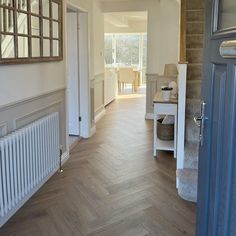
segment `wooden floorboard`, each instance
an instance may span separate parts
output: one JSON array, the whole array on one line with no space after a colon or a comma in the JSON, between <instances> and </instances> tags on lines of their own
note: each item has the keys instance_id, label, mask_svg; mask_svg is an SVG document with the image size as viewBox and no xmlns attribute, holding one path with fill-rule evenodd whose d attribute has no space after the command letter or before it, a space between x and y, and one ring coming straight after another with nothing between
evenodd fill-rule
<instances>
[{"instance_id":1,"label":"wooden floorboard","mask_svg":"<svg viewBox=\"0 0 236 236\"><path fill-rule=\"evenodd\" d=\"M175 176L176 162L171 153L160 152L157 160L153 159L152 154L153 130L151 121L144 120L145 98L141 96L134 98L126 96L126 98L117 100L108 106L106 115L97 125L97 132L91 139L81 140L71 152L71 158L65 165L63 174L56 174L23 206L7 224L0 229L0 236L105 236L179 236L184 235L193 236L195 225L195 205L184 201L178 196L176 189Z\"/></svg>"}]
</instances>

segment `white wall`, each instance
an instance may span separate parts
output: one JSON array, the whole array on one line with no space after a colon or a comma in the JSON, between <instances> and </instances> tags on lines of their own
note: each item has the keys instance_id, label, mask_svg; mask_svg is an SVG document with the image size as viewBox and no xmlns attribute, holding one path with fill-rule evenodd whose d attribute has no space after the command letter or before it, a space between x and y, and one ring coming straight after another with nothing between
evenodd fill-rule
<instances>
[{"instance_id":1,"label":"white wall","mask_svg":"<svg viewBox=\"0 0 236 236\"><path fill-rule=\"evenodd\" d=\"M0 106L15 102L21 100L39 95L45 92L47 92L62 88L65 86L64 75L64 62L46 63L41 63L22 65L8 65L0 66Z\"/></svg>"},{"instance_id":2,"label":"white wall","mask_svg":"<svg viewBox=\"0 0 236 236\"><path fill-rule=\"evenodd\" d=\"M100 3L97 1L95 1L93 7L93 26L94 51L94 74L95 76L100 74L103 73L104 73L104 17L103 13L101 9Z\"/></svg>"},{"instance_id":3,"label":"white wall","mask_svg":"<svg viewBox=\"0 0 236 236\"><path fill-rule=\"evenodd\" d=\"M108 22L105 22L105 27L104 29L105 33L146 33L147 31L147 22L143 21L129 21L129 27L121 28L123 27L117 27L112 24Z\"/></svg>"},{"instance_id":4,"label":"white wall","mask_svg":"<svg viewBox=\"0 0 236 236\"><path fill-rule=\"evenodd\" d=\"M65 65L64 60L60 62L50 62L29 64L19 65L0 65L0 106L15 102L42 94L43 93L53 91L65 87ZM82 9L89 12L90 35L93 31L92 26L93 23L92 20L93 15L92 10L92 0L71 0L64 3L64 15L65 15L66 3L69 3ZM91 35L90 39L90 78L93 78L93 36ZM65 23L65 17L64 17L64 25ZM64 50L65 53L65 47Z\"/></svg>"},{"instance_id":5,"label":"white wall","mask_svg":"<svg viewBox=\"0 0 236 236\"><path fill-rule=\"evenodd\" d=\"M148 61L148 73L156 73L163 74L164 65L168 63L178 63L179 57L179 3L175 0L160 0L158 6L149 10L149 26L148 34L149 32L148 41L148 56L149 54ZM157 63L153 63L156 59ZM156 11L156 10L158 10L158 15Z\"/></svg>"},{"instance_id":6,"label":"white wall","mask_svg":"<svg viewBox=\"0 0 236 236\"><path fill-rule=\"evenodd\" d=\"M94 101L94 108L95 122L101 114L104 114L105 107L104 96L104 81L105 77L104 70L104 17L103 13L101 9L101 6L99 1L95 0L93 6L93 48L94 52L93 56L94 66L94 75L93 82L92 87L93 85L94 98L93 103Z\"/></svg>"},{"instance_id":7,"label":"white wall","mask_svg":"<svg viewBox=\"0 0 236 236\"><path fill-rule=\"evenodd\" d=\"M144 11L148 12L148 38L147 61L148 62L147 69L147 73L152 74L158 73L163 74L164 64L169 63L178 63L179 31L179 3L175 0L137 0L133 1L126 1L104 2L102 4L102 8L104 13L113 12L121 12Z\"/></svg>"}]
</instances>

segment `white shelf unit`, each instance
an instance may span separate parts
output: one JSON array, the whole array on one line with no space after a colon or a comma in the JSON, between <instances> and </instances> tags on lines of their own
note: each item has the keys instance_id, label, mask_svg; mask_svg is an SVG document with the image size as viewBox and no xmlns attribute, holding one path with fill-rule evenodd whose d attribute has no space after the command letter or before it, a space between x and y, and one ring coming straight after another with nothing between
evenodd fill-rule
<instances>
[{"instance_id":1,"label":"white shelf unit","mask_svg":"<svg viewBox=\"0 0 236 236\"><path fill-rule=\"evenodd\" d=\"M158 150L166 150L173 149L177 152L175 156L177 159L177 169L184 169L184 159L185 137L185 119L186 97L186 90L187 68L187 63L183 62L178 64L178 68L179 74L177 79L178 87L178 102L174 105L170 103L163 103L160 100L160 92L154 99L154 136L154 156L156 156ZM171 109L175 111L176 116L175 127L175 133L176 131L174 143L175 148L173 148L173 140L172 143L168 141L164 141L157 139L156 132L157 121L159 114L163 115L168 113ZM178 188L178 178L176 182Z\"/></svg>"},{"instance_id":2,"label":"white shelf unit","mask_svg":"<svg viewBox=\"0 0 236 236\"><path fill-rule=\"evenodd\" d=\"M174 141L167 141L161 140L158 138L157 137L156 144L156 148L157 150L170 151L174 151L175 149Z\"/></svg>"},{"instance_id":3,"label":"white shelf unit","mask_svg":"<svg viewBox=\"0 0 236 236\"><path fill-rule=\"evenodd\" d=\"M159 150L168 151L172 151L174 152L174 156L176 159L177 155L177 123L178 105L178 101L176 100L171 100L167 102L162 100L162 96L161 92L158 92L155 96L154 101L153 99L154 107L154 157L157 157L157 151ZM161 115L173 115L175 120L174 125L174 140L172 141L168 141L160 140L157 136L157 121L160 116Z\"/></svg>"}]
</instances>

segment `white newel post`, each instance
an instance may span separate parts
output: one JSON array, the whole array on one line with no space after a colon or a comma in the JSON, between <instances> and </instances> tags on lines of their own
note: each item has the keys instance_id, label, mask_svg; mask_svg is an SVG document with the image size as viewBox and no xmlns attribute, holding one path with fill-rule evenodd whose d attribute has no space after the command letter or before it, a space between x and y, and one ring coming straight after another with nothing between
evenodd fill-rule
<instances>
[{"instance_id":1,"label":"white newel post","mask_svg":"<svg viewBox=\"0 0 236 236\"><path fill-rule=\"evenodd\" d=\"M178 97L178 126L177 151L177 170L179 169L183 169L184 167L184 158L185 138L185 117L186 97L186 91L187 63L183 64L179 64L178 67L179 72L178 81L178 86L179 90Z\"/></svg>"}]
</instances>

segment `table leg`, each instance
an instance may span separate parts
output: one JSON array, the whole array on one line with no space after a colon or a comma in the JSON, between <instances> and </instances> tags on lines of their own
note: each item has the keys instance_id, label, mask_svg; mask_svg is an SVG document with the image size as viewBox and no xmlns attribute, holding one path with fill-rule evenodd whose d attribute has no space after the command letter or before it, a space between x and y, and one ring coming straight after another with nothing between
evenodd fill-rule
<instances>
[{"instance_id":1,"label":"table leg","mask_svg":"<svg viewBox=\"0 0 236 236\"><path fill-rule=\"evenodd\" d=\"M173 116L175 117L174 130L174 158L178 157L177 156L177 128L178 124L177 121L178 123L177 119L177 115Z\"/></svg>"},{"instance_id":2,"label":"table leg","mask_svg":"<svg viewBox=\"0 0 236 236\"><path fill-rule=\"evenodd\" d=\"M154 134L154 154L153 152L155 159L157 156L157 145L156 147L157 141L157 131L156 133L157 129L157 116L155 106L154 104L154 132L153 130Z\"/></svg>"}]
</instances>

